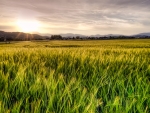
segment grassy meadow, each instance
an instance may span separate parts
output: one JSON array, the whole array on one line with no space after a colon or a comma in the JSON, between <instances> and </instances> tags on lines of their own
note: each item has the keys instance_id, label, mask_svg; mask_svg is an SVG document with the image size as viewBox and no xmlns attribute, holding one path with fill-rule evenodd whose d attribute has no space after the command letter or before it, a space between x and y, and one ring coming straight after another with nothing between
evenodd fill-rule
<instances>
[{"instance_id":1,"label":"grassy meadow","mask_svg":"<svg viewBox=\"0 0 150 113\"><path fill-rule=\"evenodd\" d=\"M149 113L150 111L150 40L146 39L141 39L137 40L115 40L71 41L40 41L12 42L8 45L0 41L0 113Z\"/></svg>"}]
</instances>

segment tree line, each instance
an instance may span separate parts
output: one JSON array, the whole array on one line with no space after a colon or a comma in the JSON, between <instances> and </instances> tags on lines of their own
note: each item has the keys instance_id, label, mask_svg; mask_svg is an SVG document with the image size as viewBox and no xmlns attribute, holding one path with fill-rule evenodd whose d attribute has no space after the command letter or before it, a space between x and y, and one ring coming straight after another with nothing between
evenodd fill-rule
<instances>
[{"instance_id":1,"label":"tree line","mask_svg":"<svg viewBox=\"0 0 150 113\"><path fill-rule=\"evenodd\" d=\"M84 36L78 36L70 37L72 36L68 37L63 37L60 35L43 36L36 34L25 33L19 32L8 32L0 31L0 39L1 43L3 41L24 41L39 40L101 40L116 39L149 39L150 37L150 36L101 36L99 37L89 36L90 37L86 36L88 37Z\"/></svg>"}]
</instances>

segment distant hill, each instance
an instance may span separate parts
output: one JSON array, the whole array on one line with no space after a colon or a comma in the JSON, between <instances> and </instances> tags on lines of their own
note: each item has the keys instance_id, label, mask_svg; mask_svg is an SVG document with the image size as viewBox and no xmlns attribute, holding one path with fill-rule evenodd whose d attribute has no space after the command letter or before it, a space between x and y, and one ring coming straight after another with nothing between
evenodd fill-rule
<instances>
[{"instance_id":1,"label":"distant hill","mask_svg":"<svg viewBox=\"0 0 150 113\"><path fill-rule=\"evenodd\" d=\"M9 40L12 41L21 41L36 40L44 40L50 37L44 36L40 36L42 35L28 33L18 32L8 32L0 31L0 41L8 40L9 42Z\"/></svg>"},{"instance_id":2,"label":"distant hill","mask_svg":"<svg viewBox=\"0 0 150 113\"><path fill-rule=\"evenodd\" d=\"M116 34L101 35L99 34L87 36L86 35L76 34L71 33L61 34L56 35L48 34L39 34L41 33L33 34L29 33L17 32L8 32L0 31L0 41L21 41L38 40L67 40L71 39L70 40L74 39L74 40L78 39L77 40L81 39L82 40L86 39L91 40L100 40L117 39L150 39L150 33L142 33L134 35L128 36Z\"/></svg>"},{"instance_id":3,"label":"distant hill","mask_svg":"<svg viewBox=\"0 0 150 113\"><path fill-rule=\"evenodd\" d=\"M63 33L65 34L58 34L61 35L63 37L72 37L70 38L74 37L78 37L76 36L83 37L111 37L109 36L114 37L125 36L127 35L117 34L110 34L102 35L98 34L94 35L88 35L90 36L80 34L66 33L67 34ZM133 36L137 36L135 37L140 36L150 36L150 32L148 33L141 33L133 35L127 36L128 37ZM39 34L39 35L46 36L50 36L53 34L47 34L49 33L45 34L47 33L43 34Z\"/></svg>"},{"instance_id":4,"label":"distant hill","mask_svg":"<svg viewBox=\"0 0 150 113\"><path fill-rule=\"evenodd\" d=\"M87 37L85 35L77 34L69 33L65 33L67 34L58 34L61 35L63 37L78 37L76 36L83 37Z\"/></svg>"},{"instance_id":5,"label":"distant hill","mask_svg":"<svg viewBox=\"0 0 150 113\"><path fill-rule=\"evenodd\" d=\"M134 35L132 36L150 36L150 32L146 33L142 33Z\"/></svg>"},{"instance_id":6,"label":"distant hill","mask_svg":"<svg viewBox=\"0 0 150 113\"><path fill-rule=\"evenodd\" d=\"M90 37L101 37L105 35L95 34L97 35L90 35Z\"/></svg>"},{"instance_id":7,"label":"distant hill","mask_svg":"<svg viewBox=\"0 0 150 113\"><path fill-rule=\"evenodd\" d=\"M119 36L123 36L125 35L117 34L110 34L106 35L103 35L107 37L111 36L114 37L112 36L118 37Z\"/></svg>"},{"instance_id":8,"label":"distant hill","mask_svg":"<svg viewBox=\"0 0 150 113\"><path fill-rule=\"evenodd\" d=\"M59 34L63 37L78 37L76 36L83 37L105 37L116 36L114 37L119 36L125 36L123 35L115 34L101 35L99 34L86 36L86 35L79 34L67 33L65 34Z\"/></svg>"}]
</instances>

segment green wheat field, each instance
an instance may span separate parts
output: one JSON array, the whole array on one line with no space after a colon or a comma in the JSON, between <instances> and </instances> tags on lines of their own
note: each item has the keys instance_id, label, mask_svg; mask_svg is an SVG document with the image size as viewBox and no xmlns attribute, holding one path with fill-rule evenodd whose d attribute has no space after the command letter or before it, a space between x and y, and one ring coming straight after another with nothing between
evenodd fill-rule
<instances>
[{"instance_id":1,"label":"green wheat field","mask_svg":"<svg viewBox=\"0 0 150 113\"><path fill-rule=\"evenodd\" d=\"M111 40L67 41L36 41L14 42L7 44L0 42L0 113L149 113L150 111L150 39L139 39L137 40Z\"/></svg>"}]
</instances>

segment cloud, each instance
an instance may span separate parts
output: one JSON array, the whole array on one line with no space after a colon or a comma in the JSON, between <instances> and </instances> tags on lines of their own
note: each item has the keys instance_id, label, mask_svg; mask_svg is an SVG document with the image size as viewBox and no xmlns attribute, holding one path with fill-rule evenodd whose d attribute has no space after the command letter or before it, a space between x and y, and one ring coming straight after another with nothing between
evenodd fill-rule
<instances>
[{"instance_id":1,"label":"cloud","mask_svg":"<svg viewBox=\"0 0 150 113\"><path fill-rule=\"evenodd\" d=\"M9 16L13 18L30 19L35 19L41 22L43 26L43 28L48 29L55 29L54 30L61 32L61 30L66 29L66 31L71 32L76 31L74 32L85 31L83 34L87 33L87 31L90 31L94 33L99 31L103 31L99 33L114 32L123 33L121 32L127 33L128 29L133 28L129 31L134 32L144 32L141 30L145 30L149 28L150 22L149 17L150 19L150 14L149 10L150 10L149 4L150 6L150 0L24 0L26 1L18 0L0 0L0 11L1 9L0 16L0 22L2 18L7 20L8 18L11 20Z\"/></svg>"},{"instance_id":2,"label":"cloud","mask_svg":"<svg viewBox=\"0 0 150 113\"><path fill-rule=\"evenodd\" d=\"M14 30L11 30L15 28L12 26L8 26L4 25L6 26L0 25L0 30L1 30L13 31Z\"/></svg>"}]
</instances>

